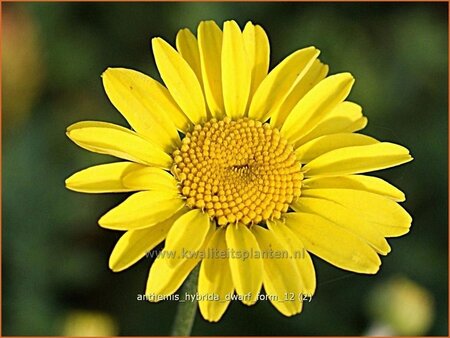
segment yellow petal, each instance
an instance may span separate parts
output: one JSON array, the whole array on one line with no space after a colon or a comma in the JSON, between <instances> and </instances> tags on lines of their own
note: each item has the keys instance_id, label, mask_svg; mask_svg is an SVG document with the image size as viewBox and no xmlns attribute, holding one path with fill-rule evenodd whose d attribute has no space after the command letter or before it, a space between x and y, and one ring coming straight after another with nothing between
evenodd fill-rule
<instances>
[{"instance_id":1,"label":"yellow petal","mask_svg":"<svg viewBox=\"0 0 450 338\"><path fill-rule=\"evenodd\" d=\"M312 130L307 133L297 141L295 142L295 146L297 147L311 140L321 136L338 133L350 133L364 128L367 124L367 118L363 117L361 107L355 103L347 101L346 101L339 104L327 114L314 126Z\"/></svg>"},{"instance_id":2,"label":"yellow petal","mask_svg":"<svg viewBox=\"0 0 450 338\"><path fill-rule=\"evenodd\" d=\"M309 47L296 51L287 57L269 73L261 83L254 95L249 110L249 117L261 121L265 121L270 117L272 112L285 98L288 94L297 77L307 72L320 52L315 47Z\"/></svg>"},{"instance_id":3,"label":"yellow petal","mask_svg":"<svg viewBox=\"0 0 450 338\"><path fill-rule=\"evenodd\" d=\"M127 230L138 229L152 226L170 217L184 206L184 201L173 192L168 191L145 191L136 193L127 198L126 200L102 216L99 221L99 225L105 228L116 230Z\"/></svg>"},{"instance_id":4,"label":"yellow petal","mask_svg":"<svg viewBox=\"0 0 450 338\"><path fill-rule=\"evenodd\" d=\"M390 246L382 235L372 224L356 213L349 209L335 202L318 198L311 198L302 196L291 205L296 212L302 212L316 214L339 226L344 228L370 244L378 253L385 255L390 252Z\"/></svg>"},{"instance_id":5,"label":"yellow petal","mask_svg":"<svg viewBox=\"0 0 450 338\"><path fill-rule=\"evenodd\" d=\"M106 92L110 100L113 104L122 114L127 120L133 129L140 135L158 145L166 151L170 152L180 144L180 139L173 121L183 119L183 126L187 125L188 120L173 101L165 88L156 81L148 76L134 70L119 68L109 68L102 75L103 84Z\"/></svg>"},{"instance_id":6,"label":"yellow petal","mask_svg":"<svg viewBox=\"0 0 450 338\"><path fill-rule=\"evenodd\" d=\"M261 258L256 256L255 252L260 252L258 243L250 230L244 224L238 224L228 225L226 232L226 240L227 246L231 251L236 253L236 256L231 255L229 261L233 281L237 294L243 297L242 302L247 305L251 305L255 303L262 284L263 274L263 264Z\"/></svg>"},{"instance_id":7,"label":"yellow petal","mask_svg":"<svg viewBox=\"0 0 450 338\"><path fill-rule=\"evenodd\" d=\"M204 258L201 264L199 275L198 288L198 292L200 296L199 305L200 311L205 319L211 322L218 322L226 310L230 302L230 297L234 291L234 287L227 255L227 248L224 228L218 228L213 235L205 249L208 254L211 252L211 256ZM218 300L214 301L204 300L204 298L212 295L217 295Z\"/></svg>"},{"instance_id":8,"label":"yellow petal","mask_svg":"<svg viewBox=\"0 0 450 338\"><path fill-rule=\"evenodd\" d=\"M295 150L297 157L297 159L303 163L307 163L319 156L333 150L353 146L357 146L374 144L380 142L375 139L366 135L350 133L340 133L338 134L334 134L322 136L312 140L306 143Z\"/></svg>"},{"instance_id":9,"label":"yellow petal","mask_svg":"<svg viewBox=\"0 0 450 338\"><path fill-rule=\"evenodd\" d=\"M123 177L129 173L142 168L148 168L145 166L130 162L117 162L115 163L111 163L98 165L87 168L76 173L69 177L65 182L67 188L71 190L86 193L96 193L119 192L126 192L136 190L140 190L124 185L123 181Z\"/></svg>"},{"instance_id":10,"label":"yellow petal","mask_svg":"<svg viewBox=\"0 0 450 338\"><path fill-rule=\"evenodd\" d=\"M371 247L352 233L317 215L306 213L290 213L286 215L285 224L301 239L308 251L330 263L340 268L360 273L372 274L377 272L381 263L380 258Z\"/></svg>"},{"instance_id":11,"label":"yellow petal","mask_svg":"<svg viewBox=\"0 0 450 338\"><path fill-rule=\"evenodd\" d=\"M322 120L325 115L333 109L346 98L350 91L354 82L353 76L348 73L340 73L326 78L321 81L308 92L295 106L289 114L281 129L282 134L292 143L294 143L308 132L312 130L318 122Z\"/></svg>"},{"instance_id":12,"label":"yellow petal","mask_svg":"<svg viewBox=\"0 0 450 338\"><path fill-rule=\"evenodd\" d=\"M268 38L265 32L261 26L255 25L251 22L248 22L245 26L243 32L244 45L250 62L249 62L251 70L251 79L250 98L251 98L262 81L267 76L270 59L270 46Z\"/></svg>"},{"instance_id":13,"label":"yellow petal","mask_svg":"<svg viewBox=\"0 0 450 338\"><path fill-rule=\"evenodd\" d=\"M328 72L328 66L321 63L319 59L315 59L311 67L304 73L300 73L291 88L285 99L275 108L271 114L270 124L274 127L280 129L289 114L302 97L318 83L325 78Z\"/></svg>"},{"instance_id":14,"label":"yellow petal","mask_svg":"<svg viewBox=\"0 0 450 338\"><path fill-rule=\"evenodd\" d=\"M150 167L141 167L124 175L122 179L124 186L137 190L167 190L172 191L177 194L178 188L176 179L170 174L166 171L158 168Z\"/></svg>"},{"instance_id":15,"label":"yellow petal","mask_svg":"<svg viewBox=\"0 0 450 338\"><path fill-rule=\"evenodd\" d=\"M160 243L163 241L172 225L187 209L183 209L171 217L151 227L142 229L127 231L117 242L111 254L109 261L109 266L115 273L126 269L137 262Z\"/></svg>"},{"instance_id":16,"label":"yellow petal","mask_svg":"<svg viewBox=\"0 0 450 338\"><path fill-rule=\"evenodd\" d=\"M334 150L324 154L316 158L304 166L303 169L306 177L317 176L334 176L368 172L387 168L399 165L411 161L412 157L409 154L408 149L396 144L384 142L369 145L348 147Z\"/></svg>"},{"instance_id":17,"label":"yellow petal","mask_svg":"<svg viewBox=\"0 0 450 338\"><path fill-rule=\"evenodd\" d=\"M177 268L172 268L167 264L166 260L161 257L167 257L168 256L161 253L151 266L146 288L146 295L151 302L157 302L164 299L160 297L169 296L178 290L191 271L193 270L200 260L201 259L191 259L187 260Z\"/></svg>"},{"instance_id":18,"label":"yellow petal","mask_svg":"<svg viewBox=\"0 0 450 338\"><path fill-rule=\"evenodd\" d=\"M192 255L203 254L200 252L208 235L211 229L214 225L210 223L208 214L203 212L199 209L193 209L176 220L169 232L166 239L165 250L176 253L176 258L166 261L170 268L175 268L188 257L189 260Z\"/></svg>"},{"instance_id":19,"label":"yellow petal","mask_svg":"<svg viewBox=\"0 0 450 338\"><path fill-rule=\"evenodd\" d=\"M113 129L115 129L121 131L125 130L126 131L130 131L130 130L119 125L114 124L100 121L81 121L79 122L73 123L73 124L67 127L66 132L68 132L84 128L103 127L107 127Z\"/></svg>"},{"instance_id":20,"label":"yellow petal","mask_svg":"<svg viewBox=\"0 0 450 338\"><path fill-rule=\"evenodd\" d=\"M181 55L186 61L195 73L200 83L202 83L202 77L201 70L199 49L198 45L197 40L194 35L188 28L180 29L176 37L176 47L178 51Z\"/></svg>"},{"instance_id":21,"label":"yellow petal","mask_svg":"<svg viewBox=\"0 0 450 338\"><path fill-rule=\"evenodd\" d=\"M405 201L405 197L404 193L394 186L378 177L359 175L349 175L347 176L321 177L315 177L307 179L303 181L303 189L339 188L344 189L362 190L378 194L392 199L395 201L400 202Z\"/></svg>"},{"instance_id":22,"label":"yellow petal","mask_svg":"<svg viewBox=\"0 0 450 338\"><path fill-rule=\"evenodd\" d=\"M302 287L301 293L306 297L312 297L315 291L316 287L315 269L311 258L304 245L301 241L285 224L278 220L272 221L268 220L267 223L269 229L276 235L280 242L290 249L290 253L296 263L300 276Z\"/></svg>"},{"instance_id":23,"label":"yellow petal","mask_svg":"<svg viewBox=\"0 0 450 338\"><path fill-rule=\"evenodd\" d=\"M194 124L204 123L207 116L205 104L201 86L193 70L177 51L166 42L160 38L154 38L152 41L153 52L158 69L163 80L172 96L182 110Z\"/></svg>"},{"instance_id":24,"label":"yellow petal","mask_svg":"<svg viewBox=\"0 0 450 338\"><path fill-rule=\"evenodd\" d=\"M392 237L401 235L408 232L412 221L411 216L398 204L391 199L369 192L359 190L339 189L306 189L302 191L302 196L309 197L320 198L333 201L359 214L367 221L371 222L376 229L385 237Z\"/></svg>"},{"instance_id":25,"label":"yellow petal","mask_svg":"<svg viewBox=\"0 0 450 338\"><path fill-rule=\"evenodd\" d=\"M178 289L189 274L203 257L200 255L191 257L191 258L182 260L175 268L171 267L168 263L173 260L173 252L164 249L152 265L147 282L146 293L150 301L156 302L162 300L161 298L155 298L155 296L167 296L173 293ZM210 232L206 238L202 250L208 243L213 233L213 227L211 227Z\"/></svg>"},{"instance_id":26,"label":"yellow petal","mask_svg":"<svg viewBox=\"0 0 450 338\"><path fill-rule=\"evenodd\" d=\"M378 231L388 238L389 237L397 237L402 236L408 233L410 228L409 227L405 227L393 225L389 225L377 223L375 221L371 221L371 222L375 228L376 227Z\"/></svg>"},{"instance_id":27,"label":"yellow petal","mask_svg":"<svg viewBox=\"0 0 450 338\"><path fill-rule=\"evenodd\" d=\"M204 88L206 101L212 116L218 119L225 117L225 110L223 101L222 84L221 60L222 46L222 32L214 21L202 21L198 27L198 44L200 53L201 67Z\"/></svg>"},{"instance_id":28,"label":"yellow petal","mask_svg":"<svg viewBox=\"0 0 450 338\"><path fill-rule=\"evenodd\" d=\"M300 313L302 308L302 295L301 297L302 287L301 278L296 264L293 258L289 257L288 248L282 245L275 235L270 231L258 226L253 226L252 231L262 252L267 254L273 252L282 258L276 256L263 259L263 282L266 293L269 297L270 301L279 312L286 316L291 316ZM294 297L287 297L287 295L294 295Z\"/></svg>"},{"instance_id":29,"label":"yellow petal","mask_svg":"<svg viewBox=\"0 0 450 338\"><path fill-rule=\"evenodd\" d=\"M76 123L70 126L67 130L67 136L74 142L81 147L93 152L110 155L135 162L165 168L170 168L172 161L171 157L155 144L142 138L134 132L122 127L108 123L90 121L86 122Z\"/></svg>"},{"instance_id":30,"label":"yellow petal","mask_svg":"<svg viewBox=\"0 0 450 338\"><path fill-rule=\"evenodd\" d=\"M346 132L353 132L358 131L364 129L367 125L368 123L368 119L365 117L363 117L361 118L349 125L348 126L345 130L342 131Z\"/></svg>"},{"instance_id":31,"label":"yellow petal","mask_svg":"<svg viewBox=\"0 0 450 338\"><path fill-rule=\"evenodd\" d=\"M244 116L249 96L251 81L251 69L248 60L241 31L239 27L235 21L227 21L224 23L222 53L221 56L223 96L226 115L234 119L239 118Z\"/></svg>"}]
</instances>

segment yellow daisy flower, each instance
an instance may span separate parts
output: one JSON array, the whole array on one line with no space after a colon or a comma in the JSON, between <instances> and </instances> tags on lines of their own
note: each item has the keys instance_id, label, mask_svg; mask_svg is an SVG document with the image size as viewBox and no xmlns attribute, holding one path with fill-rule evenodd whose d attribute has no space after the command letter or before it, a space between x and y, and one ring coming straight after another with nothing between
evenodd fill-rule
<instances>
[{"instance_id":1,"label":"yellow daisy flower","mask_svg":"<svg viewBox=\"0 0 450 338\"><path fill-rule=\"evenodd\" d=\"M342 269L367 274L377 273L381 263L379 255L386 255L391 250L386 238L400 236L410 231L411 217L398 203L406 199L402 192L382 179L361 174L398 165L413 160L406 148L354 132L364 128L368 122L359 105L346 100L355 80L351 74L343 73L327 76L328 67L318 60L319 50L314 47L303 48L288 56L269 72L269 41L262 27L248 22L242 32L235 21L225 21L222 31L213 20L199 23L196 37L187 29L179 30L176 39L176 49L160 38L152 39L153 54L164 85L138 71L110 67L102 75L105 91L112 103L127 120L132 130L111 123L88 121L73 124L67 130L68 137L79 146L93 152L112 155L125 161L94 166L78 172L66 180L67 189L86 193L135 192L122 203L102 216L99 221L101 227L125 232L116 244L108 263L113 272L124 270L142 258L165 239L165 247L151 267L146 292L150 300L159 300L176 292L191 271L200 263L198 286L200 311L205 319L217 322L226 310L233 295L249 306L256 302L263 287L268 300L285 316L301 313L303 296L313 295L316 287L315 273L310 253Z\"/></svg>"}]
</instances>

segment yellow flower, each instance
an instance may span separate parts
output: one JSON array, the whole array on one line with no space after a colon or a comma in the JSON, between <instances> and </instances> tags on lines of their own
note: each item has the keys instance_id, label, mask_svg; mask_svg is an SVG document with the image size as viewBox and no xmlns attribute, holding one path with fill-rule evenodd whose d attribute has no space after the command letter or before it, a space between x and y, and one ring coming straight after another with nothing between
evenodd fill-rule
<instances>
[{"instance_id":1,"label":"yellow flower","mask_svg":"<svg viewBox=\"0 0 450 338\"><path fill-rule=\"evenodd\" d=\"M67 136L81 147L94 152L112 155L126 161L94 166L73 174L65 183L69 189L85 193L136 192L100 218L99 223L103 228L125 231L112 252L108 266L114 271L124 270L142 258L165 239L165 247L151 267L146 292L148 299L157 301L174 293L197 264L201 263L198 284L200 312L208 321L218 321L234 296L249 306L255 303L263 285L268 300L285 316L301 313L303 298L313 295L316 286L315 273L309 252L342 269L369 274L377 273L381 263L379 255L385 255L391 250L386 238L400 236L410 231L411 217L398 203L406 199L402 192L382 179L361 174L398 165L412 160L407 148L353 132L363 129L368 122L359 105L346 100L355 80L350 73L341 73L327 77L328 67L318 60L319 51L314 47L300 49L287 57L269 73L269 42L266 34L260 26L248 22L242 32L234 20L225 22L222 30L212 21L200 22L196 38L188 29L179 30L175 49L159 37L152 40L153 53L164 85L134 69L108 68L102 77L105 90L112 103L124 116L133 130L109 123L90 121L75 123L67 129Z\"/></svg>"}]
</instances>

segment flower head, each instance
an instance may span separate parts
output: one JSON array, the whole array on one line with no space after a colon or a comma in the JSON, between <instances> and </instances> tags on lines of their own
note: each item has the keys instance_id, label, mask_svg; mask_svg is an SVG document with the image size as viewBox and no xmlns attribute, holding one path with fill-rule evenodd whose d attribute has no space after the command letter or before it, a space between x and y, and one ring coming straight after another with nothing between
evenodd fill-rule
<instances>
[{"instance_id":1,"label":"flower head","mask_svg":"<svg viewBox=\"0 0 450 338\"><path fill-rule=\"evenodd\" d=\"M402 164L412 159L406 148L356 133L368 124L359 105L346 100L355 80L350 73L341 73L327 77L328 67L318 60L319 51L314 47L300 49L287 57L269 73L269 42L263 28L248 22L242 32L234 20L225 22L222 30L212 21L200 22L196 38L188 29L179 30L175 49L161 38L153 38L152 45L157 67L165 85L137 71L118 68L106 70L102 77L106 93L113 104L127 120L133 130L109 123L89 121L76 123L67 129L68 138L89 151L117 156L125 161L94 166L76 173L65 181L69 189L87 193L134 192L131 196L100 218L99 223L104 228L125 231L112 252L109 263L112 271L121 271L134 264L164 240L166 245L151 267L146 292L149 300L158 300L175 292L197 264L201 264L198 285L200 310L205 320L216 321L221 318L234 294L246 305L255 304L262 287L273 305L287 317L302 311L303 298L315 293L316 279L309 252L340 268L360 273L376 274L381 263L379 256L391 251L386 238L399 236L409 232L412 217L397 203L406 200L402 192L382 179L361 174Z\"/></svg>"}]
</instances>

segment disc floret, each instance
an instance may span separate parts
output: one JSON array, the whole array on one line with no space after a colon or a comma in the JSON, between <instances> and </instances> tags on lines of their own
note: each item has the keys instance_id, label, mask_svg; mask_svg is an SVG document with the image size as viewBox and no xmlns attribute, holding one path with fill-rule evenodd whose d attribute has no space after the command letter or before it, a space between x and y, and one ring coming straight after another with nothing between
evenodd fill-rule
<instances>
[{"instance_id":1,"label":"disc floret","mask_svg":"<svg viewBox=\"0 0 450 338\"><path fill-rule=\"evenodd\" d=\"M219 225L241 222L247 225L256 224L269 219L279 219L283 213L287 212L290 204L295 198L299 197L302 178L301 165L297 160L292 146L281 136L279 131L268 124L246 118L235 120L225 118L219 121L214 118L202 125L196 125L193 130L185 135L180 148L173 153L174 162L173 173L179 181L180 192L186 199L187 206L201 209L217 219Z\"/></svg>"}]
</instances>

